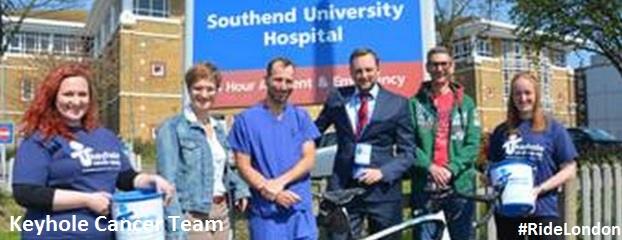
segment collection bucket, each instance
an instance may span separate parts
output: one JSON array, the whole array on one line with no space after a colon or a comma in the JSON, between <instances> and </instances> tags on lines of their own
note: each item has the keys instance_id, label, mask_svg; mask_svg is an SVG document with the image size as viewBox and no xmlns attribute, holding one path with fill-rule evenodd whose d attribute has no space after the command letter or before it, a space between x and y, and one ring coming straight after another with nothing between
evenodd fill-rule
<instances>
[{"instance_id":1,"label":"collection bucket","mask_svg":"<svg viewBox=\"0 0 622 240\"><path fill-rule=\"evenodd\" d=\"M112 217L119 226L115 232L117 240L165 240L164 218L162 194L158 193L153 190L141 190L143 189L125 192L118 192L113 195L112 202Z\"/></svg>"},{"instance_id":2,"label":"collection bucket","mask_svg":"<svg viewBox=\"0 0 622 240\"><path fill-rule=\"evenodd\" d=\"M503 191L501 194L501 203L497 210L499 213L505 216L512 217L525 216L535 211L535 198L532 197L532 192L534 185L534 169L533 165L526 161L522 160L504 160L491 166L489 173L493 186L504 186Z\"/></svg>"}]
</instances>

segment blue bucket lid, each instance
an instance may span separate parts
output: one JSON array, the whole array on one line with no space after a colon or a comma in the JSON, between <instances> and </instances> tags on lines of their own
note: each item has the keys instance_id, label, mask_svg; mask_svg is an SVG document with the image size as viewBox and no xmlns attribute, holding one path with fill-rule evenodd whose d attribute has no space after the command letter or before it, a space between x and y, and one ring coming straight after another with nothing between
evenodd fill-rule
<instances>
[{"instance_id":1,"label":"blue bucket lid","mask_svg":"<svg viewBox=\"0 0 622 240\"><path fill-rule=\"evenodd\" d=\"M138 201L156 198L161 198L162 194L155 191L155 189L136 189L136 190L124 192L117 192L112 196L112 200L115 202L129 202Z\"/></svg>"},{"instance_id":2,"label":"blue bucket lid","mask_svg":"<svg viewBox=\"0 0 622 240\"><path fill-rule=\"evenodd\" d=\"M499 167L511 164L518 163L527 165L533 168L536 165L531 161L530 161L527 159L512 158L508 158L501 161L492 163L489 167L488 170L489 175L490 173L490 172Z\"/></svg>"},{"instance_id":3,"label":"blue bucket lid","mask_svg":"<svg viewBox=\"0 0 622 240\"><path fill-rule=\"evenodd\" d=\"M507 217L519 217L526 216L532 213L534 209L534 205L525 203L526 204L505 204L501 206L498 210L499 213Z\"/></svg>"}]
</instances>

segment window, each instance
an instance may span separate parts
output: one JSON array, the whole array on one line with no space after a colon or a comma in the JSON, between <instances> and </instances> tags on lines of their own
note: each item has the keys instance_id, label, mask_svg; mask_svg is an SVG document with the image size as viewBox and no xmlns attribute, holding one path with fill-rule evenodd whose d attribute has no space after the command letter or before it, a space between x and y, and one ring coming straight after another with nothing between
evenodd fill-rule
<instances>
[{"instance_id":1,"label":"window","mask_svg":"<svg viewBox=\"0 0 622 240\"><path fill-rule=\"evenodd\" d=\"M464 40L455 41L453 47L453 55L454 59L457 59L469 57L471 54L471 44L469 39L462 39Z\"/></svg>"},{"instance_id":2,"label":"window","mask_svg":"<svg viewBox=\"0 0 622 240\"><path fill-rule=\"evenodd\" d=\"M27 78L22 79L22 80L20 88L21 88L21 100L25 102L28 102L32 100L33 98L33 84L32 80L28 78Z\"/></svg>"},{"instance_id":3,"label":"window","mask_svg":"<svg viewBox=\"0 0 622 240\"><path fill-rule=\"evenodd\" d=\"M492 56L492 49L491 44L489 39L483 38L479 38L476 40L477 48L477 52L479 56L493 57Z\"/></svg>"},{"instance_id":4,"label":"window","mask_svg":"<svg viewBox=\"0 0 622 240\"><path fill-rule=\"evenodd\" d=\"M24 35L24 44L25 52L30 54L38 52L37 50L38 46L37 41L37 34L35 33L29 32L25 32Z\"/></svg>"},{"instance_id":5,"label":"window","mask_svg":"<svg viewBox=\"0 0 622 240\"><path fill-rule=\"evenodd\" d=\"M562 67L566 67L566 56L564 51L563 51L555 50L557 51L553 51L552 58L553 64L556 66Z\"/></svg>"},{"instance_id":6,"label":"window","mask_svg":"<svg viewBox=\"0 0 622 240\"><path fill-rule=\"evenodd\" d=\"M65 48L66 44L66 40L68 37L67 35L59 34L55 34L53 38L53 53L56 54L64 54L66 49Z\"/></svg>"},{"instance_id":7,"label":"window","mask_svg":"<svg viewBox=\"0 0 622 240\"><path fill-rule=\"evenodd\" d=\"M516 41L514 41L513 44L513 53L514 57L518 59L518 58L522 58L523 52L523 48L522 44Z\"/></svg>"},{"instance_id":8,"label":"window","mask_svg":"<svg viewBox=\"0 0 622 240\"><path fill-rule=\"evenodd\" d=\"M15 53L20 53L22 50L22 43L21 38L22 40L22 34L20 33L15 33L10 40L8 48L8 52Z\"/></svg>"},{"instance_id":9,"label":"window","mask_svg":"<svg viewBox=\"0 0 622 240\"><path fill-rule=\"evenodd\" d=\"M133 0L133 13L139 15L157 17L169 17L169 5L168 0Z\"/></svg>"},{"instance_id":10,"label":"window","mask_svg":"<svg viewBox=\"0 0 622 240\"><path fill-rule=\"evenodd\" d=\"M154 77L165 77L166 73L166 66L164 62L152 62L151 65L151 76Z\"/></svg>"},{"instance_id":11,"label":"window","mask_svg":"<svg viewBox=\"0 0 622 240\"><path fill-rule=\"evenodd\" d=\"M545 64L540 67L540 70L539 75L540 80L542 96L541 95L542 101L542 106L546 111L551 112L553 109L553 103L551 95L551 76L552 74L549 68L549 64Z\"/></svg>"},{"instance_id":12,"label":"window","mask_svg":"<svg viewBox=\"0 0 622 240\"><path fill-rule=\"evenodd\" d=\"M52 41L53 43L52 49L54 54L67 55L81 55L84 50L81 37L80 36L60 34L55 34Z\"/></svg>"},{"instance_id":13,"label":"window","mask_svg":"<svg viewBox=\"0 0 622 240\"><path fill-rule=\"evenodd\" d=\"M40 33L39 36L40 49L39 50L44 53L49 53L50 51L50 34L46 33Z\"/></svg>"},{"instance_id":14,"label":"window","mask_svg":"<svg viewBox=\"0 0 622 240\"><path fill-rule=\"evenodd\" d=\"M505 39L502 41L502 45L503 57L507 59L510 56L511 42L510 40Z\"/></svg>"}]
</instances>

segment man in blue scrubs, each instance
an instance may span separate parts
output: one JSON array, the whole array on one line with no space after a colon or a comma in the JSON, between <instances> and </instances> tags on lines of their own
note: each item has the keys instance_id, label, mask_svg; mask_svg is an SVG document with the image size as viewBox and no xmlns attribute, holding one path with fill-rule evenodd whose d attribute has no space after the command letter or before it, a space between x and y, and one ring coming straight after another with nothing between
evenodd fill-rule
<instances>
[{"instance_id":1,"label":"man in blue scrubs","mask_svg":"<svg viewBox=\"0 0 622 240\"><path fill-rule=\"evenodd\" d=\"M237 116L228 139L241 175L251 187L251 199L249 217L249 224L251 239L256 240L271 239L296 240L317 239L318 235L315 219L312 210L312 200L310 174L315 159L315 146L313 140L321 135L307 112L302 108L289 104L288 99L293 90L295 69L293 63L285 58L275 58L269 62L266 71L267 98L262 102L251 107Z\"/></svg>"}]
</instances>

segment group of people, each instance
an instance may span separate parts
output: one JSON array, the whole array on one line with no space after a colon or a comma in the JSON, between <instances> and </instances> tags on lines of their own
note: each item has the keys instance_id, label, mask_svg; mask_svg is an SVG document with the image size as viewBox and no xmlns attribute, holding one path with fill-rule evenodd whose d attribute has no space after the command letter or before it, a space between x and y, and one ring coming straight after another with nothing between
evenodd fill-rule
<instances>
[{"instance_id":1,"label":"group of people","mask_svg":"<svg viewBox=\"0 0 622 240\"><path fill-rule=\"evenodd\" d=\"M65 65L54 70L45 78L24 118L22 131L25 137L17 151L13 184L14 196L18 203L27 208L26 219L44 219L47 214L56 219L68 219L73 215L92 222L97 216L107 215L110 196L116 189L129 190L138 187L155 187L165 195L165 215L191 220L222 220L227 223L224 231L181 231L174 221L166 221L166 239L230 239L232 209L247 212L250 239L315 239L319 236L313 211L310 173L315 161L315 139L332 126L336 132L338 145L333 172L329 179L327 191L361 186L367 191L346 207L352 229L345 233L327 233L331 239L357 239L362 236L366 220L370 234L402 222L402 178L411 178L413 208L426 212L427 201L436 200L445 214L451 239L474 239L473 219L476 207L472 201L453 196L432 200L425 189L431 186L440 187L454 186L460 193L474 192L475 178L474 162L479 152L481 128L475 102L454 79L454 62L448 50L437 46L428 52L425 66L432 80L422 84L418 93L409 99L388 91L377 81L381 73L379 56L372 50L365 48L353 50L349 60L350 72L354 85L331 90L318 117L314 121L304 108L291 104L288 100L294 89L297 68L291 60L280 57L272 59L267 65L265 78L266 98L237 115L230 130L224 120L214 117L211 110L222 80L219 70L211 63L195 64L183 78L191 101L179 114L164 121L157 131L157 174L136 173L129 164L118 138L99 125L91 78L87 67L80 65ZM525 72L516 75L511 83L511 98L508 102L507 119L491 134L488 161L499 162L511 157L528 159L537 167L532 195L536 200L535 213L518 217L495 215L498 239L518 239L518 224L528 222L560 224L557 206L557 188L575 175L577 154L563 125L544 113L540 105L540 89L536 75ZM112 232L51 232L39 237L29 231L21 233L24 239L62 239L69 238L112 239ZM413 239L433 239L438 232L434 224L422 224L413 231ZM396 233L386 239L400 239L402 234ZM105 162L93 155L108 156ZM80 157L86 149L91 157ZM516 151L522 147L530 151Z\"/></svg>"}]
</instances>

